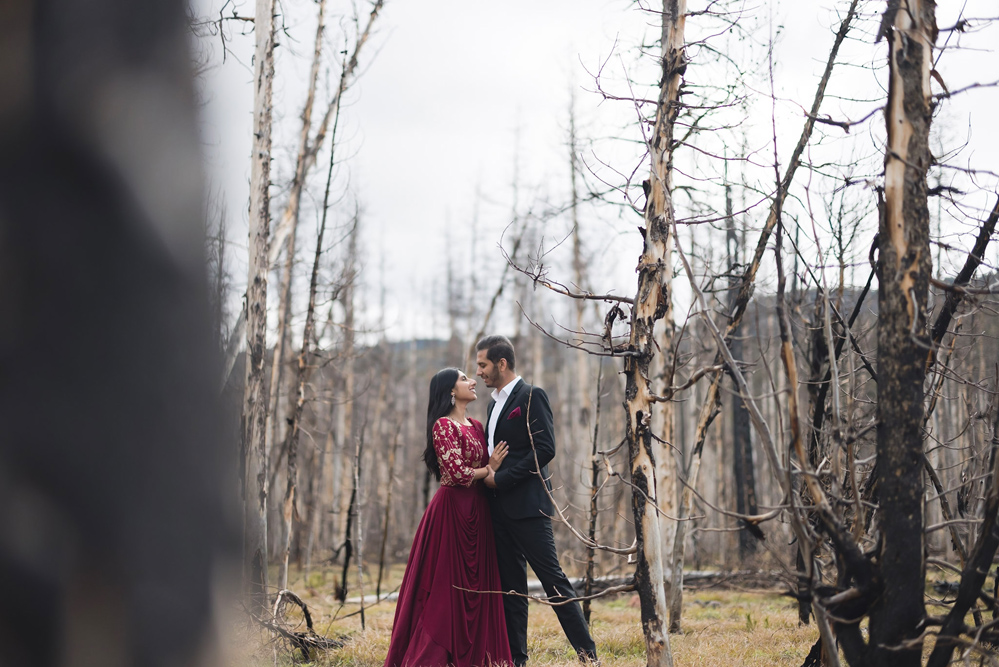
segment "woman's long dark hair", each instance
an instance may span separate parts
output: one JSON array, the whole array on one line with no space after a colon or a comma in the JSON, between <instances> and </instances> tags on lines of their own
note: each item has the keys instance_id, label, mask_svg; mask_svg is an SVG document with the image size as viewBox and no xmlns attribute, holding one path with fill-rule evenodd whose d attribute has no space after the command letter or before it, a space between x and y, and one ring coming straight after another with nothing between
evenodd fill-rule
<instances>
[{"instance_id":1,"label":"woman's long dark hair","mask_svg":"<svg viewBox=\"0 0 999 667\"><path fill-rule=\"evenodd\" d=\"M440 468L433 442L433 426L441 418L449 415L453 408L451 391L454 387L461 372L456 368L445 368L436 373L432 378L430 382L426 432L427 438L426 448L423 457L425 463L430 471L439 482L441 476Z\"/></svg>"}]
</instances>

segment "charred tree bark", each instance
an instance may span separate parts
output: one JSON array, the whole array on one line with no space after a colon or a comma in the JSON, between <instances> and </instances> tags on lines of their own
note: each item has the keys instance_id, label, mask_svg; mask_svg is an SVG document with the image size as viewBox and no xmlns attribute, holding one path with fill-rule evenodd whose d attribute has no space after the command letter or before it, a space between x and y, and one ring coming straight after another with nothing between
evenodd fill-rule
<instances>
[{"instance_id":1,"label":"charred tree bark","mask_svg":"<svg viewBox=\"0 0 999 667\"><path fill-rule=\"evenodd\" d=\"M358 558L360 558L359 543L360 530L355 526L360 519L359 502L360 489L359 488L361 459L363 452L363 442L364 428L355 440L355 448L350 469L351 491L347 513L347 521L343 546L344 558L341 576L341 582L336 593L336 598L342 602L346 601L348 590L348 578L351 559L354 554L355 548L358 548ZM362 594L361 611L363 624L363 592ZM362 564L358 563L359 569Z\"/></svg>"},{"instance_id":2,"label":"charred tree bark","mask_svg":"<svg viewBox=\"0 0 999 667\"><path fill-rule=\"evenodd\" d=\"M906 0L889 2L885 18L889 48L889 86L886 116L888 142L885 161L885 209L880 221L878 352L877 448L882 542L878 559L883 588L870 616L870 652L873 665L920 665L921 654L920 625L925 616L923 591L925 582L924 527L924 498L922 480L922 431L926 351L930 344L926 323L927 294L932 268L929 241L926 171L932 159L928 142L933 107L930 86L933 49L937 34L934 0Z\"/></svg>"},{"instance_id":3,"label":"charred tree bark","mask_svg":"<svg viewBox=\"0 0 999 667\"><path fill-rule=\"evenodd\" d=\"M335 598L342 603L346 601L348 590L348 580L350 561L353 554L353 542L351 537L353 529L353 523L357 493L357 487L352 485L352 488L347 509L347 520L345 530L345 539L342 545L344 557L340 584L336 587ZM351 475L353 478L353 466L351 469Z\"/></svg>"},{"instance_id":4,"label":"charred tree bark","mask_svg":"<svg viewBox=\"0 0 999 667\"><path fill-rule=\"evenodd\" d=\"M828 340L825 335L824 318L830 306L821 287L817 285L809 328L809 378L805 384L813 411L823 416L813 418L813 429L808 440L807 454L809 467L814 470L818 468L820 460L821 428L825 412L825 397L831 385L834 393L839 390L832 381L832 367ZM813 585L811 564L806 563L806 558L814 551L811 546L796 542L795 566L797 574L798 591L798 615L800 624L809 624L811 617L811 590ZM810 511L806 514L813 529L818 523L814 512ZM806 494L802 494L802 503L808 504L810 497Z\"/></svg>"},{"instance_id":5,"label":"charred tree bark","mask_svg":"<svg viewBox=\"0 0 999 667\"><path fill-rule=\"evenodd\" d=\"M749 414L741 397L733 394L732 401L732 429L734 454L733 459L733 471L736 489L736 512L741 515L754 515L758 513L758 505L756 495L755 472L753 460L751 440L751 426ZM756 551L757 539L748 529L744 528L739 532L739 555L743 561ZM737 334L733 339L732 354L738 361L742 361L743 351L742 339Z\"/></svg>"},{"instance_id":6,"label":"charred tree bark","mask_svg":"<svg viewBox=\"0 0 999 667\"><path fill-rule=\"evenodd\" d=\"M758 511L756 495L755 472L752 455L750 415L737 391L732 396L733 472L736 490L736 512L742 515L755 515ZM739 284L735 272L740 259L738 236L736 232L730 186L726 186L726 215L727 219L726 242L729 269L731 277L729 281L730 297L729 311L733 311L736 292ZM739 532L739 559L745 559L756 550L756 539L749 530L745 528ZM732 333L732 342L730 348L733 358L739 363L743 358L743 341L738 326Z\"/></svg>"},{"instance_id":7,"label":"charred tree bark","mask_svg":"<svg viewBox=\"0 0 999 667\"><path fill-rule=\"evenodd\" d=\"M257 0L255 13L254 110L250 192L248 282L246 299L247 309L247 356L243 414L243 446L245 459L244 554L244 582L253 607L266 611L269 606L267 602L267 528L268 458L265 444L267 399L263 384L263 371L266 346L266 313L270 218L269 205L272 99L274 33L273 28L274 0Z\"/></svg>"},{"instance_id":8,"label":"charred tree bark","mask_svg":"<svg viewBox=\"0 0 999 667\"><path fill-rule=\"evenodd\" d=\"M632 503L637 546L635 584L639 596L648 667L673 666L667 629L667 605L664 582L666 556L663 552L661 520L657 506L657 468L653 450L652 415L655 405L655 396L649 382L649 369L656 352L655 325L671 313L671 251L674 211L669 182L674 126L679 110L679 91L686 62L684 50L686 0L666 0L663 5L662 23L662 75L653 134L648 143L651 167L645 212L644 247L638 266L638 287L632 308L629 347L631 355L624 360L625 386L626 431L633 488Z\"/></svg>"}]
</instances>

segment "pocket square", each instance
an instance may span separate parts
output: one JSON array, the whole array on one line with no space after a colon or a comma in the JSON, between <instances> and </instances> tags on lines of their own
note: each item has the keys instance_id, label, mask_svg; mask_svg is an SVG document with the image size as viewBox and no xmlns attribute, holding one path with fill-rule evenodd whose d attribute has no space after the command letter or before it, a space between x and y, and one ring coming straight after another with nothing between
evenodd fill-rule
<instances>
[{"instance_id":1,"label":"pocket square","mask_svg":"<svg viewBox=\"0 0 999 667\"><path fill-rule=\"evenodd\" d=\"M519 406L513 409L508 416L506 420L511 420L516 418L521 415L521 410Z\"/></svg>"}]
</instances>

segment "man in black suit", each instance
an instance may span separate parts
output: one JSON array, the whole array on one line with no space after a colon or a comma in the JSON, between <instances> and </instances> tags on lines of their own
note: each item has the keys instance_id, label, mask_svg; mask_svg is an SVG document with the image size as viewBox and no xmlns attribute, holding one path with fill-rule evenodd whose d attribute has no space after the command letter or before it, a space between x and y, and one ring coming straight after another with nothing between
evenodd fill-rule
<instances>
[{"instance_id":1,"label":"man in black suit","mask_svg":"<svg viewBox=\"0 0 999 667\"><path fill-rule=\"evenodd\" d=\"M510 341L502 336L488 336L477 343L477 374L493 392L488 408L486 430L490 454L497 444L506 441L509 453L499 469L484 480L492 490L490 499L502 588L526 595L528 562L542 584L548 598L554 602L576 597L575 591L560 566L555 546L550 517L554 510L549 494L551 486L547 464L555 457L555 447L552 411L544 389L526 384L516 373L514 349ZM596 662L595 647L578 601L552 607L567 637L582 661ZM514 662L519 667L527 662L528 601L526 597L507 595L504 599L505 619Z\"/></svg>"}]
</instances>

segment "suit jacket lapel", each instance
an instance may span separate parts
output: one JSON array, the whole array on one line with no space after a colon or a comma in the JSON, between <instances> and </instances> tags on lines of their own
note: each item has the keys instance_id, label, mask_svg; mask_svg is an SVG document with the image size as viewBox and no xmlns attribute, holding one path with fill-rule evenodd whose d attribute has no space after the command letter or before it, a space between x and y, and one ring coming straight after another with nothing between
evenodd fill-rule
<instances>
[{"instance_id":1,"label":"suit jacket lapel","mask_svg":"<svg viewBox=\"0 0 999 667\"><path fill-rule=\"evenodd\" d=\"M515 400L524 387L525 383L524 380L520 380L512 390L505 403L497 421L497 431L500 426L500 424L504 422L508 414L512 408Z\"/></svg>"}]
</instances>

